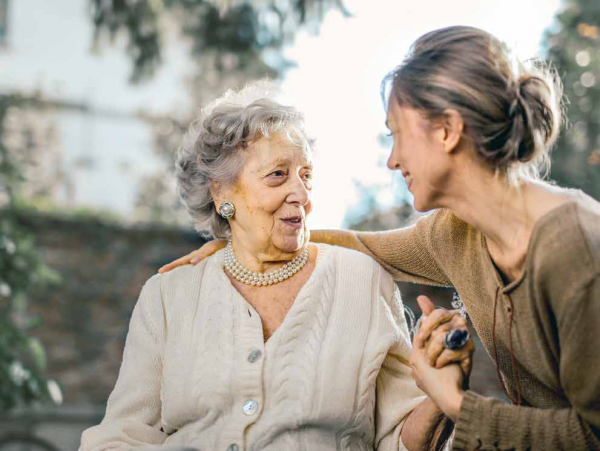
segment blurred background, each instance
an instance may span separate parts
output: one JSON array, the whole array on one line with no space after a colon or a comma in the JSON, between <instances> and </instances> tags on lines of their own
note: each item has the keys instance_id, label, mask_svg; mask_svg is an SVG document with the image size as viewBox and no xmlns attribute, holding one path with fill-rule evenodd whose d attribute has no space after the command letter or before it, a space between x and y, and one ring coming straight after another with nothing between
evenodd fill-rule
<instances>
[{"instance_id":1,"label":"blurred background","mask_svg":"<svg viewBox=\"0 0 600 451\"><path fill-rule=\"evenodd\" d=\"M173 155L187 126L202 105L224 92L265 76L279 81L293 103L303 110L317 146L312 228L390 229L413 223L417 218L403 180L384 168L391 143L385 135L385 114L379 93L382 77L402 60L411 43L421 34L443 26L463 24L484 28L504 40L523 59L540 56L553 61L564 81L569 121L554 151L551 178L562 185L578 187L600 200L600 3L596 0L461 0L457 1L261 0L0 0L0 450L76 451L82 430L100 421L120 365L129 318L142 284L162 265L198 247L204 240L194 232L174 190ZM493 364L483 349L477 349L472 388L487 395L503 396ZM429 294L439 305L451 306L454 291L402 284L404 302L414 308L417 294Z\"/></svg>"}]
</instances>

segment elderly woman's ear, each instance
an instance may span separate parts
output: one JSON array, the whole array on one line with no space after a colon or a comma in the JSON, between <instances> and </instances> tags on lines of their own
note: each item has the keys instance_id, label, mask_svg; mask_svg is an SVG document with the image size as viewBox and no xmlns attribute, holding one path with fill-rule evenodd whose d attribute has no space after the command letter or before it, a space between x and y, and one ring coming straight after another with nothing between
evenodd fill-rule
<instances>
[{"instance_id":1,"label":"elderly woman's ear","mask_svg":"<svg viewBox=\"0 0 600 451\"><path fill-rule=\"evenodd\" d=\"M215 208L219 215L225 219L228 219L234 216L235 212L235 206L233 202L229 200L227 194L219 183L215 182L211 186L210 192L214 202Z\"/></svg>"},{"instance_id":2,"label":"elderly woman's ear","mask_svg":"<svg viewBox=\"0 0 600 451\"><path fill-rule=\"evenodd\" d=\"M211 197L213 200L215 207L218 212L218 208L221 202L223 202L222 195L223 195L222 191L223 191L221 184L217 182L213 182L210 186L210 189L209 189Z\"/></svg>"}]
</instances>

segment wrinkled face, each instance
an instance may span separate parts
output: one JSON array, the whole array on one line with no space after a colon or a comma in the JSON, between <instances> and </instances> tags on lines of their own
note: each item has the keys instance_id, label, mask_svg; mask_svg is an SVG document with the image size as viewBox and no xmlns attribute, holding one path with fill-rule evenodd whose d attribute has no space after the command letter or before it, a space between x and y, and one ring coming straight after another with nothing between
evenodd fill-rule
<instances>
[{"instance_id":1,"label":"wrinkled face","mask_svg":"<svg viewBox=\"0 0 600 451\"><path fill-rule=\"evenodd\" d=\"M235 206L236 212L230 223L234 240L240 240L247 249L251 249L256 253L265 253L271 255L296 252L304 247L309 241L309 231L306 220L312 209L311 201L312 179L312 157L302 148L292 144L276 135L269 138L263 138L255 142L246 150L245 163L237 183L219 195L221 201L230 200Z\"/></svg>"},{"instance_id":2,"label":"wrinkled face","mask_svg":"<svg viewBox=\"0 0 600 451\"><path fill-rule=\"evenodd\" d=\"M444 151L443 140L444 128L437 128L418 111L411 108L400 106L394 101L390 101L387 118L387 125L394 139L394 144L387 165L392 170L400 170L405 178L408 188L414 197L414 206L419 211L426 211L439 207L439 200L447 186L451 172L451 162L448 153Z\"/></svg>"}]
</instances>

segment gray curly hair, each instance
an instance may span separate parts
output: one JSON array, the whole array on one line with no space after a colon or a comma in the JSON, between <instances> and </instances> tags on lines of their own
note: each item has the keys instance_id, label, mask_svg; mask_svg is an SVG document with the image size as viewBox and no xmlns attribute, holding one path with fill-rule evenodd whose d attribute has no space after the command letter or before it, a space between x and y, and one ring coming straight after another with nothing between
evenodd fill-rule
<instances>
[{"instance_id":1,"label":"gray curly hair","mask_svg":"<svg viewBox=\"0 0 600 451\"><path fill-rule=\"evenodd\" d=\"M263 82L250 85L238 92L229 91L206 107L190 126L177 153L176 164L177 191L182 202L192 217L196 230L218 239L227 239L232 235L228 221L218 214L211 192L211 186L227 187L235 184L245 162L245 150L254 142L264 137L268 139L275 134L311 153L314 141L304 132L304 122L302 114L293 107L283 105L274 99L279 94L272 85Z\"/></svg>"}]
</instances>

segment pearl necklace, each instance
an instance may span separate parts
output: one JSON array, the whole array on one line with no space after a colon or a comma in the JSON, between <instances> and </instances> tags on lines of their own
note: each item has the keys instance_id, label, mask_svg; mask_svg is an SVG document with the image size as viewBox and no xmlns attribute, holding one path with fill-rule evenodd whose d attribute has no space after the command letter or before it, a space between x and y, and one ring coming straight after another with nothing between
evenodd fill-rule
<instances>
[{"instance_id":1,"label":"pearl necklace","mask_svg":"<svg viewBox=\"0 0 600 451\"><path fill-rule=\"evenodd\" d=\"M308 245L301 254L290 261L275 271L268 273L263 273L253 272L247 269L237 261L232 248L232 243L230 239L225 249L225 262L224 267L235 279L243 283L254 286L263 286L272 285L283 281L293 276L304 267L308 260Z\"/></svg>"}]
</instances>

